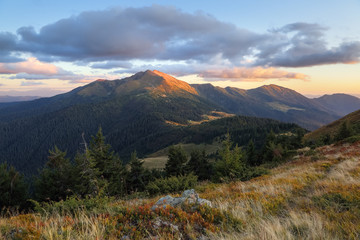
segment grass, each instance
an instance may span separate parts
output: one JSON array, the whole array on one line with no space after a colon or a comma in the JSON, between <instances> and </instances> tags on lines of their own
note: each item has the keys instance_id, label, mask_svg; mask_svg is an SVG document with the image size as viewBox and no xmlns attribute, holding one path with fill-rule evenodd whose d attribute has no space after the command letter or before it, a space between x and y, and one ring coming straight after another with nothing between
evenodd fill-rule
<instances>
[{"instance_id":1,"label":"grass","mask_svg":"<svg viewBox=\"0 0 360 240\"><path fill-rule=\"evenodd\" d=\"M64 212L46 211L42 214L11 214L0 217L0 239L119 239L128 237L132 239L195 239L206 236L212 239L360 239L360 142L356 142L321 147L314 150L303 150L292 160L271 170L270 174L244 182L236 182L224 184L203 183L197 187L200 197L211 201L216 208L169 208L151 212L150 207L160 197L152 198L112 201L97 211L80 209L72 214Z\"/></svg>"}]
</instances>

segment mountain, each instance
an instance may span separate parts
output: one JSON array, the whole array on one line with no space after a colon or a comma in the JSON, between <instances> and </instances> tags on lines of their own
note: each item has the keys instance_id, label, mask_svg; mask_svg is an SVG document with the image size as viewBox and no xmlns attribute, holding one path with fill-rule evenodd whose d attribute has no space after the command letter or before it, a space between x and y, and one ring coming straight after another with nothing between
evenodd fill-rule
<instances>
[{"instance_id":1,"label":"mountain","mask_svg":"<svg viewBox=\"0 0 360 240\"><path fill-rule=\"evenodd\" d=\"M266 133L272 129L276 132L294 131L297 127L293 122L308 129L314 129L341 117L318 102L311 100L292 90L275 85L269 85L254 89L246 90L230 87L222 88L207 84L190 85L162 72L148 70L123 79L110 81L101 79L63 94L52 97L23 102L16 102L0 105L0 162L6 161L21 170L33 171L44 164L49 149L55 146L67 151L70 156L84 148L84 138L88 142L101 126L108 141L119 154L126 159L135 149L141 157L175 143L190 141L195 142L210 142L228 131L233 134L239 144L246 144L251 137L260 142L264 140ZM253 117L233 117L226 121L221 118L232 116L231 114L244 115ZM257 117L277 119L288 124L266 119L257 119Z\"/></svg>"},{"instance_id":2,"label":"mountain","mask_svg":"<svg viewBox=\"0 0 360 240\"><path fill-rule=\"evenodd\" d=\"M145 71L123 80L107 81L96 81L67 93L48 98L44 98L26 102L21 102L1 108L0 114L0 162L6 161L14 165L19 169L35 169L39 167L45 162L48 150L56 145L61 149L66 150L72 155L82 146L82 133L89 142L89 136L95 134L100 125L116 151L127 154L136 149L140 154L154 150L154 143L158 137L164 135L173 129L173 125L167 122L186 125L190 121L201 121L204 116L217 108L211 104L199 97L194 89L186 83L155 71ZM162 144L167 145L168 141L164 140Z\"/></svg>"},{"instance_id":3,"label":"mountain","mask_svg":"<svg viewBox=\"0 0 360 240\"><path fill-rule=\"evenodd\" d=\"M24 101L28 101L40 98L39 96L9 96L5 95L7 96L0 96L0 103L17 102Z\"/></svg>"},{"instance_id":4,"label":"mountain","mask_svg":"<svg viewBox=\"0 0 360 240\"><path fill-rule=\"evenodd\" d=\"M231 116L220 105L200 96L195 87L161 72L148 70L124 79L111 81L99 80L82 87L77 88L67 93L48 98L43 98L31 101L15 103L0 109L0 162L7 162L13 165L19 170L33 173L47 161L48 151L56 145L59 149L68 151L69 157L84 149L84 139L89 142L90 136L95 134L101 125L106 139L125 161L132 151L136 150L140 156L151 153L173 144L181 142L211 142L214 138L222 136L228 131L235 136L236 141L241 144L246 144L252 137L259 142L264 140L268 131L283 132L295 131L298 127L294 124L280 122L268 119L262 119L247 117L233 117L225 121L220 118Z\"/></svg>"},{"instance_id":5,"label":"mountain","mask_svg":"<svg viewBox=\"0 0 360 240\"><path fill-rule=\"evenodd\" d=\"M193 86L201 96L210 101L217 104L222 108L229 112L242 115L271 118L287 122L294 122L310 130L313 130L321 126L337 119L341 116L325 107L317 102L307 98L293 90L275 85L266 85L255 89L245 90L232 87L223 88L214 86L210 84L194 84Z\"/></svg>"},{"instance_id":6,"label":"mountain","mask_svg":"<svg viewBox=\"0 0 360 240\"><path fill-rule=\"evenodd\" d=\"M360 98L345 94L334 94L330 95L325 95L321 97L312 100L320 104L329 110L333 111L339 115L343 116L350 113L360 109Z\"/></svg>"},{"instance_id":7,"label":"mountain","mask_svg":"<svg viewBox=\"0 0 360 240\"><path fill-rule=\"evenodd\" d=\"M360 135L360 110L353 112L337 120L318 129L305 135L304 140L310 142L319 142L322 138L323 140L326 136L330 136L332 138L333 138L337 135L340 130L340 129L344 123L351 129L352 133L352 135Z\"/></svg>"}]
</instances>

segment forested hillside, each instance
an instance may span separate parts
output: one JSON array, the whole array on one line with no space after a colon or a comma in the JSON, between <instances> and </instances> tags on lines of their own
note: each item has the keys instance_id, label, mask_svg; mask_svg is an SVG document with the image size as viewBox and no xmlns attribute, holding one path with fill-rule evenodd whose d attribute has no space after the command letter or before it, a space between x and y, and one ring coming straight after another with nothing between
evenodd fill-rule
<instances>
[{"instance_id":1,"label":"forested hillside","mask_svg":"<svg viewBox=\"0 0 360 240\"><path fill-rule=\"evenodd\" d=\"M170 76L156 71L145 71L122 80L108 81L97 81L64 94L32 101L10 104L0 110L0 162L7 162L22 171L29 173L36 173L38 168L44 164L47 158L48 150L56 146L65 151L71 156L84 147L84 141L89 143L89 137L97 132L100 125L109 142L125 161L130 158L130 153L136 150L140 156L154 152L165 147L182 141L189 142L211 142L214 138L222 135L229 131L237 142L242 145L247 143L252 137L257 141L263 140L266 133L271 129L277 132L286 131L295 131L296 126L292 124L285 124L270 120L240 117L222 121L191 126L192 124L207 121L214 111L223 111L222 107L199 96L196 90L189 85Z\"/></svg>"}]
</instances>

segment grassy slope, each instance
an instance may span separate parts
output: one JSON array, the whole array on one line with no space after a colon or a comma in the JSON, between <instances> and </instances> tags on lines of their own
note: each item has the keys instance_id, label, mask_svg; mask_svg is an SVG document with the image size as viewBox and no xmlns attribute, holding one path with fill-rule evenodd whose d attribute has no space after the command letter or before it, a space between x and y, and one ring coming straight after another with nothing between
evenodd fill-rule
<instances>
[{"instance_id":1,"label":"grassy slope","mask_svg":"<svg viewBox=\"0 0 360 240\"><path fill-rule=\"evenodd\" d=\"M236 182L228 184L201 184L197 189L201 197L211 200L216 208L207 218L206 214L188 213L180 210L168 209L163 212L152 213L149 208L158 198L115 201L105 206L104 214L88 213L81 211L73 216L57 213L45 215L32 214L0 218L0 238L6 238L13 234L19 234L22 238L33 239L43 235L47 239L94 239L115 238L124 234L136 239L156 235L163 239L169 239L181 236L172 226L154 227L154 223L160 219L172 223L179 228L183 237L198 237L206 232L211 239L359 239L360 232L360 142L359 143L325 146L315 150L304 150L291 161L271 170L271 174L245 182ZM221 213L234 217L239 220L235 225L225 221L230 218L221 218Z\"/></svg>"},{"instance_id":2,"label":"grassy slope","mask_svg":"<svg viewBox=\"0 0 360 240\"><path fill-rule=\"evenodd\" d=\"M327 134L328 134L333 137L337 134L343 122L347 122L354 132L354 134L360 134L360 110L349 114L344 117L333 122L314 131L310 133L306 134L304 140L306 141L315 140L315 141L320 139Z\"/></svg>"}]
</instances>

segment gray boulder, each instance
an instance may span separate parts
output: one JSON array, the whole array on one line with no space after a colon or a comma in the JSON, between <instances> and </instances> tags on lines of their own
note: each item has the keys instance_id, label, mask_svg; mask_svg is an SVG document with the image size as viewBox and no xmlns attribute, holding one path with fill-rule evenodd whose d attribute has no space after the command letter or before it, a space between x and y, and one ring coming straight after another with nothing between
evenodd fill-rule
<instances>
[{"instance_id":1,"label":"gray boulder","mask_svg":"<svg viewBox=\"0 0 360 240\"><path fill-rule=\"evenodd\" d=\"M194 206L202 205L206 205L210 207L212 207L212 203L208 200L200 198L194 189L189 189L191 190L185 190L182 195L181 197L175 197L175 198L169 195L166 196L161 198L153 205L151 209L154 210L158 208L163 208L165 209L168 205L173 207L177 207L182 205L185 204L196 205Z\"/></svg>"}]
</instances>

